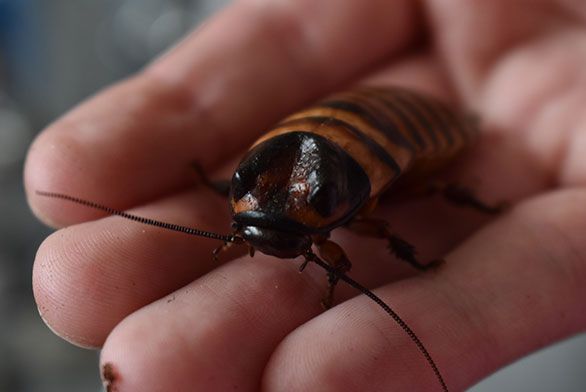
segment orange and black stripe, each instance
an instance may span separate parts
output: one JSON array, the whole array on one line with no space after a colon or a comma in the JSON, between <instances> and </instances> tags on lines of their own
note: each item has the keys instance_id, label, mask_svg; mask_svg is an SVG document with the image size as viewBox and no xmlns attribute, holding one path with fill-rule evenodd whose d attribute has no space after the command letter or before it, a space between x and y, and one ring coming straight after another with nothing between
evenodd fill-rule
<instances>
[{"instance_id":1,"label":"orange and black stripe","mask_svg":"<svg viewBox=\"0 0 586 392\"><path fill-rule=\"evenodd\" d=\"M371 184L371 197L376 197L400 176L417 175L439 169L467 146L476 133L474 123L467 118L458 114L436 99L401 88L369 88L365 87L333 96L315 105L288 117L259 139L254 146L275 136L291 132L307 132L317 134L331 140L342 148L359 163L368 176Z\"/></svg>"}]
</instances>

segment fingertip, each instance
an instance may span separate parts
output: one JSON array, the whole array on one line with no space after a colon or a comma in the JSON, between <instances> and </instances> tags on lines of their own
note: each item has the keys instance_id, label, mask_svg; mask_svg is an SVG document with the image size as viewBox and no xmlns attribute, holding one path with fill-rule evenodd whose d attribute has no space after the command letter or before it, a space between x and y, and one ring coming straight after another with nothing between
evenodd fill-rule
<instances>
[{"instance_id":1,"label":"fingertip","mask_svg":"<svg viewBox=\"0 0 586 392\"><path fill-rule=\"evenodd\" d=\"M157 372L157 361L166 362L164 358L152 349L154 345L152 339L152 323L146 324L138 322L130 323L124 320L116 330L116 333L110 335L104 344L104 348L100 353L100 359L101 379L106 390L148 391L154 385L148 380L153 375L161 381L157 385L165 384L164 380L169 380L173 379L172 367L164 370L165 377L156 377L162 372ZM128 342L135 342L135 339L144 343L130 346ZM146 368L150 371L143 373ZM131 319L135 316L131 315Z\"/></svg>"},{"instance_id":2,"label":"fingertip","mask_svg":"<svg viewBox=\"0 0 586 392\"><path fill-rule=\"evenodd\" d=\"M93 219L105 214L73 205L62 208L64 203L37 196L34 191L58 192L96 201L114 208L126 208L165 195L183 188L192 181L193 174L189 167L190 160L197 159L208 162L211 154L195 154L191 146L196 145L192 141L203 134L193 132L193 117L182 91L174 89L143 73L114 85L77 106L43 130L32 143L26 158L24 169L25 191L32 210L44 222L55 228Z\"/></svg>"},{"instance_id":3,"label":"fingertip","mask_svg":"<svg viewBox=\"0 0 586 392\"><path fill-rule=\"evenodd\" d=\"M96 348L102 345L105 336L96 336L94 328L89 328L84 321L83 312L88 308L78 301L71 301L71 298L78 298L83 302L83 298L79 297L79 291L69 283L67 277L73 272L63 268L68 264L60 262L61 256L59 249L64 240L64 229L54 233L45 239L38 249L33 267L32 278L32 288L38 311L41 318L52 332L63 339L77 346L85 348Z\"/></svg>"},{"instance_id":4,"label":"fingertip","mask_svg":"<svg viewBox=\"0 0 586 392\"><path fill-rule=\"evenodd\" d=\"M86 220L97 215L94 211L83 210L73 205L63 209L63 203L41 196L36 192L43 191L76 192L72 185L71 180L76 174L72 172L71 163L80 161L81 156L75 157L77 148L74 140L59 132L54 132L52 128L61 126L57 124L49 127L39 134L32 144L26 157L24 169L24 185L26 197L32 212L37 218L50 227L63 227L79 221L85 214Z\"/></svg>"},{"instance_id":5,"label":"fingertip","mask_svg":"<svg viewBox=\"0 0 586 392\"><path fill-rule=\"evenodd\" d=\"M294 266L277 261L267 256L258 255L252 260L246 257L225 265L125 318L110 334L102 351L101 364L112 363L118 367L120 376L118 387L122 390L158 391L163 390L231 390L237 388L243 390L257 390L262 371L271 352L288 330L312 316L319 308L318 292L323 288L305 274L296 273Z\"/></svg>"}]
</instances>

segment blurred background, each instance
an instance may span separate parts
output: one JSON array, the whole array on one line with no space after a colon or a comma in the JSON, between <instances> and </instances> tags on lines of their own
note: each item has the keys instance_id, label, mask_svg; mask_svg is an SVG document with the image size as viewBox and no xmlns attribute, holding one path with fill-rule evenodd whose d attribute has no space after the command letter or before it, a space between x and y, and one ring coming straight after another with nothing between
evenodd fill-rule
<instances>
[{"instance_id":1,"label":"blurred background","mask_svg":"<svg viewBox=\"0 0 586 392\"><path fill-rule=\"evenodd\" d=\"M27 147L37 132L48 123L80 101L104 86L134 72L214 11L227 4L230 0L50 0L0 0L0 391L76 392L102 390L97 367L98 353L71 346L52 334L39 317L32 297L31 270L36 248L50 231L35 220L29 211L24 198L21 175L23 162ZM549 348L503 370L471 389L475 392L498 391L586 391L586 336L581 336Z\"/></svg>"}]
</instances>

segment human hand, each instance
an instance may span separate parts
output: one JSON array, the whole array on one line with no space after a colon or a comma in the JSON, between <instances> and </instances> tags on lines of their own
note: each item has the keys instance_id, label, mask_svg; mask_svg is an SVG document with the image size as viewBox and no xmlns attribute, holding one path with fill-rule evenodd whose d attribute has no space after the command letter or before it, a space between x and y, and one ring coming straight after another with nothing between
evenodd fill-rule
<instances>
[{"instance_id":1,"label":"human hand","mask_svg":"<svg viewBox=\"0 0 586 392\"><path fill-rule=\"evenodd\" d=\"M261 390L435 390L438 381L410 340L370 301L341 286L338 295L346 301L323 313L318 305L326 284L323 271L309 268L302 275L295 273L298 263L257 255L215 265L209 255L217 242L183 236L112 217L92 221L101 215L81 207L36 197L34 190L58 191L90 199L118 208L131 208L138 214L225 233L229 226L227 203L201 187L193 190L190 163L197 159L208 170L227 175L232 161L266 128L286 114L334 90L367 78L370 83L404 85L474 109L485 123L480 143L450 175L465 183L477 181L476 192L486 199L514 201L511 210L493 220L431 200L381 206L378 213L391 221L396 231L415 244L425 260L443 256L447 262L439 270L404 279L408 267L392 260L381 241L359 238L342 231L333 233L353 261L352 277L372 288L404 318L426 344L452 390L462 390L502 366L538 348L584 330L586 318L582 302L586 295L586 244L581 237L586 228L586 156L586 119L582 106L586 101L585 34L586 12L580 1L429 1L419 10L420 1L380 0L364 2L330 0L239 1L140 74L101 93L63 117L42 133L31 147L24 174L31 207L46 223L63 228L48 238L38 252L33 273L35 295L42 317L58 335L79 346L102 347L101 364L111 363L118 391Z\"/></svg>"}]
</instances>

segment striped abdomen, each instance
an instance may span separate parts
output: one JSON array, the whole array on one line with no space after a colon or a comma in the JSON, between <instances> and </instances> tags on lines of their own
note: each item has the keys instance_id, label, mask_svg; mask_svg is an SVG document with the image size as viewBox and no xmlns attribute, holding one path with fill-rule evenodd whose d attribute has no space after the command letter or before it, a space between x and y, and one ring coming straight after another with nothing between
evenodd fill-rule
<instances>
[{"instance_id":1,"label":"striped abdomen","mask_svg":"<svg viewBox=\"0 0 586 392\"><path fill-rule=\"evenodd\" d=\"M307 132L317 134L332 141L342 148L359 163L368 176L371 186L371 197L377 196L400 176L405 174L426 173L440 168L470 143L475 133L474 124L466 118L457 114L435 99L400 88L363 88L338 94L307 109L288 117L256 142L255 145L281 134L292 132Z\"/></svg>"}]
</instances>

